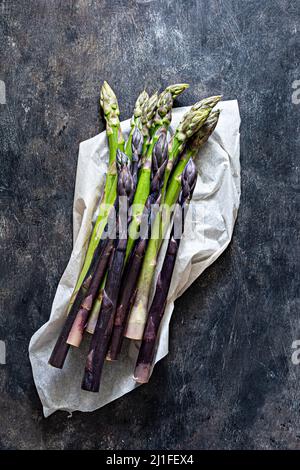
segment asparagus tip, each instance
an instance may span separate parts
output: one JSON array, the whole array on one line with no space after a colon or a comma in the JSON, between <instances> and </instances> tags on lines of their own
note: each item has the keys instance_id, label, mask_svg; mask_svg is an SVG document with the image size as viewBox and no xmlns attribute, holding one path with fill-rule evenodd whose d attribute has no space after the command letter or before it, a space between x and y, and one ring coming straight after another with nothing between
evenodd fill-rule
<instances>
[{"instance_id":1,"label":"asparagus tip","mask_svg":"<svg viewBox=\"0 0 300 470\"><path fill-rule=\"evenodd\" d=\"M141 117L143 110L143 108L149 99L149 96L145 89L139 95L136 101L134 109L134 118L132 122L134 126L135 125L139 122L136 121Z\"/></svg>"},{"instance_id":2,"label":"asparagus tip","mask_svg":"<svg viewBox=\"0 0 300 470\"><path fill-rule=\"evenodd\" d=\"M140 98L144 100L149 99L149 96L145 88L144 88L142 92L141 92L139 96L140 96Z\"/></svg>"},{"instance_id":3,"label":"asparagus tip","mask_svg":"<svg viewBox=\"0 0 300 470\"><path fill-rule=\"evenodd\" d=\"M170 92L172 94L172 98L175 99L175 98L189 87L189 84L185 83L178 83L180 84L176 84L168 86L165 91L168 92Z\"/></svg>"},{"instance_id":4,"label":"asparagus tip","mask_svg":"<svg viewBox=\"0 0 300 470\"><path fill-rule=\"evenodd\" d=\"M107 121L108 128L109 130L111 126L115 126L119 124L119 120L118 118L119 114L119 110L117 98L114 92L108 83L105 80L101 88L100 97L100 103L103 110L106 121Z\"/></svg>"},{"instance_id":5,"label":"asparagus tip","mask_svg":"<svg viewBox=\"0 0 300 470\"><path fill-rule=\"evenodd\" d=\"M117 165L118 171L121 171L122 169L125 165L127 166L129 162L129 160L126 154L119 149L117 149L116 158Z\"/></svg>"},{"instance_id":6,"label":"asparagus tip","mask_svg":"<svg viewBox=\"0 0 300 470\"><path fill-rule=\"evenodd\" d=\"M191 148L197 151L208 139L215 129L217 125L220 113L220 110L217 110L210 113L205 123L191 139L188 144L190 148Z\"/></svg>"},{"instance_id":7,"label":"asparagus tip","mask_svg":"<svg viewBox=\"0 0 300 470\"><path fill-rule=\"evenodd\" d=\"M167 132L165 128L161 128L159 131L159 136L157 141L154 146L152 154L153 158L154 171L154 175L157 172L159 167L167 160L168 154L168 149Z\"/></svg>"},{"instance_id":8,"label":"asparagus tip","mask_svg":"<svg viewBox=\"0 0 300 470\"><path fill-rule=\"evenodd\" d=\"M104 81L102 86L101 89L101 95L104 98L109 95L111 95L115 96L115 94L112 89L110 85L109 85L107 81Z\"/></svg>"},{"instance_id":9,"label":"asparagus tip","mask_svg":"<svg viewBox=\"0 0 300 470\"><path fill-rule=\"evenodd\" d=\"M137 159L138 159L138 156L141 155L142 151L143 141L143 136L138 127L135 127L132 137L132 145L133 157Z\"/></svg>"},{"instance_id":10,"label":"asparagus tip","mask_svg":"<svg viewBox=\"0 0 300 470\"><path fill-rule=\"evenodd\" d=\"M207 107L212 108L221 100L222 96L223 95L215 95L217 96L212 96L201 100L196 103L192 106L191 111L195 111L201 109L199 108L203 108Z\"/></svg>"},{"instance_id":11,"label":"asparagus tip","mask_svg":"<svg viewBox=\"0 0 300 470\"><path fill-rule=\"evenodd\" d=\"M194 162L192 158L190 158L183 171L181 181L182 190L180 198L181 202L182 203L190 200L192 196L196 184L197 178L197 170Z\"/></svg>"},{"instance_id":12,"label":"asparagus tip","mask_svg":"<svg viewBox=\"0 0 300 470\"><path fill-rule=\"evenodd\" d=\"M120 196L126 196L130 201L134 191L134 183L132 175L130 169L130 161L127 155L123 152L118 149L117 152L116 159L118 175L118 184L117 182L118 194Z\"/></svg>"}]
</instances>

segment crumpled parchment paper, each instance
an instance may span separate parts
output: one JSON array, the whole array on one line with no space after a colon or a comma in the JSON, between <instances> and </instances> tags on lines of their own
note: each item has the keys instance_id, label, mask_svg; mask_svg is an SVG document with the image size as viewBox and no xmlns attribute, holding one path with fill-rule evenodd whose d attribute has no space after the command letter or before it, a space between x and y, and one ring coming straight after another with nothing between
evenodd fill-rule
<instances>
[{"instance_id":1,"label":"crumpled parchment paper","mask_svg":"<svg viewBox=\"0 0 300 470\"><path fill-rule=\"evenodd\" d=\"M55 342L64 322L66 308L82 265L86 246L91 230L93 217L99 201L104 183L108 157L108 152L105 132L102 133L80 144L73 209L73 233L74 247L68 265L59 283L53 303L50 318L32 337L29 346L29 353L35 384L42 403L45 418L57 410L76 411L92 411L101 407L134 389L137 385L132 378L138 347L136 343L125 340L120 360L116 362L105 362L99 394L81 391L81 382L90 338L88 334L79 349L73 348L69 353L63 370L58 370L48 365L48 360ZM239 129L240 123L238 104L235 100L218 103L221 113L217 127L197 159L199 174L193 197L193 204L188 211L197 216L196 224L192 221L187 230L190 234L181 241L169 294L167 308L161 325L155 362L163 358L168 352L169 323L172 313L175 299L181 295L202 272L217 259L230 242L239 205L240 195ZM177 126L182 116L190 107L174 108L171 131ZM128 133L130 126L130 119L121 123L124 134ZM160 255L157 274L161 265L166 247L165 240Z\"/></svg>"}]
</instances>

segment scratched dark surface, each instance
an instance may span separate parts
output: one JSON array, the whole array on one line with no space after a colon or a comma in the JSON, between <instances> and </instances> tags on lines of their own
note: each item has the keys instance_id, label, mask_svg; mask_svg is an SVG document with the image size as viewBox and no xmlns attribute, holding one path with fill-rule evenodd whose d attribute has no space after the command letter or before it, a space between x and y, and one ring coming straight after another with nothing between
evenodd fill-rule
<instances>
[{"instance_id":1,"label":"scratched dark surface","mask_svg":"<svg viewBox=\"0 0 300 470\"><path fill-rule=\"evenodd\" d=\"M299 105L292 103L293 82L300 78L299 57L299 2L286 0L213 0L209 1L175 0L29 1L0 0L0 79L6 83L6 105L0 104L1 162L0 166L1 228L0 339L7 343L7 365L0 365L0 449L261 449L300 448L300 400L299 387L300 367L291 363L292 342L300 337L298 284L297 272L299 253L296 248L299 230L296 198L299 173ZM177 105L187 105L206 95L222 93L225 99L238 98L242 117L241 140L242 190L241 205L232 243L220 259L202 275L177 302L171 326L170 353L156 368L150 383L100 410L90 414L74 413L71 419L63 411L44 419L33 381L27 350L30 337L48 318L56 287L70 256L72 245L72 206L78 143L103 129L103 121L99 119L99 87L104 78L110 82L118 94L122 118L129 118L137 93L145 86L151 91L172 82L187 81L192 87L178 100Z\"/></svg>"}]
</instances>

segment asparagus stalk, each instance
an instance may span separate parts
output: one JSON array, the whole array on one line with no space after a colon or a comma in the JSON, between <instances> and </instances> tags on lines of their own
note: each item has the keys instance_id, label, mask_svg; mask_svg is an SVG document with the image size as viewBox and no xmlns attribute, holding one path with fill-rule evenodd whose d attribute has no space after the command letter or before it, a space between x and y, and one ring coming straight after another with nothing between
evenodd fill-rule
<instances>
[{"instance_id":1,"label":"asparagus stalk","mask_svg":"<svg viewBox=\"0 0 300 470\"><path fill-rule=\"evenodd\" d=\"M124 331L126 327L129 311L135 296L135 292L138 278L146 249L149 234L145 233L138 241L131 256L125 268L124 274L121 287L111 340L107 359L112 360L116 360L121 349ZM163 177L168 158L168 148L166 130L162 130L159 139L153 149L152 168L153 175L151 183L151 191L145 206L143 217L147 222L147 232L150 231L151 219L151 210L153 204L157 204L160 194L160 190L163 183Z\"/></svg>"},{"instance_id":2,"label":"asparagus stalk","mask_svg":"<svg viewBox=\"0 0 300 470\"><path fill-rule=\"evenodd\" d=\"M105 241L103 239L98 245L94 253L93 259L91 263L90 267L82 284L77 292L75 299L72 304L62 329L53 350L49 360L49 364L57 368L62 368L69 350L70 346L67 342L67 339L72 328L77 313L89 287L91 283L94 272L96 268L96 261L101 255L104 248Z\"/></svg>"},{"instance_id":3,"label":"asparagus stalk","mask_svg":"<svg viewBox=\"0 0 300 470\"><path fill-rule=\"evenodd\" d=\"M143 138L141 133L136 126L132 138L131 142L132 148L131 155L132 153L132 160L131 175L132 173L134 191L132 191L132 198L136 189L137 181L137 176L140 159L142 155ZM105 276L100 286L99 294L94 304L90 317L86 326L86 332L93 334L97 321L101 306L103 290L106 282L106 276ZM129 203L130 205L132 201L130 199Z\"/></svg>"},{"instance_id":4,"label":"asparagus stalk","mask_svg":"<svg viewBox=\"0 0 300 470\"><path fill-rule=\"evenodd\" d=\"M183 117L170 143L169 158L168 164L165 172L164 183L162 190L162 201L164 201L166 191L169 178L172 170L177 161L178 156L182 153L189 138L193 136L205 123L212 110L220 100L222 96L214 96L202 100L196 103Z\"/></svg>"},{"instance_id":5,"label":"asparagus stalk","mask_svg":"<svg viewBox=\"0 0 300 470\"><path fill-rule=\"evenodd\" d=\"M141 107L141 114L139 117L139 127L143 136L142 155L145 155L147 148L149 144L150 136L150 130L153 118L156 111L158 98L158 93L156 92L147 100L146 98ZM100 294L97 299L94 306L87 324L86 331L93 334L95 329L101 307L102 297L101 291ZM143 195L143 188L141 183L139 183L139 193ZM103 292L106 280L104 280L101 285L101 290ZM134 204L137 205L137 197L135 194L134 200ZM143 211L143 205L142 203L139 205L141 212ZM128 259L129 253L126 254L126 260Z\"/></svg>"},{"instance_id":6,"label":"asparagus stalk","mask_svg":"<svg viewBox=\"0 0 300 470\"><path fill-rule=\"evenodd\" d=\"M62 368L69 350L69 346L66 342L72 327L74 320L83 300L89 283L96 267L99 254L104 247L100 242L102 234L105 228L109 214L109 209L115 200L116 188L115 161L117 148L124 149L124 140L122 136L119 118L119 109L117 99L113 91L105 81L101 90L100 102L103 109L107 126L106 130L109 146L109 163L105 186L100 207L105 209L100 211L91 235L84 263L68 306L68 316L62 330L54 347L53 351L49 360L49 364L58 368ZM97 254L97 246L99 252Z\"/></svg>"},{"instance_id":7,"label":"asparagus stalk","mask_svg":"<svg viewBox=\"0 0 300 470\"><path fill-rule=\"evenodd\" d=\"M152 280L157 262L157 259L162 242L168 227L167 217L163 218L161 210L156 216L152 231L152 236L148 243L147 249L138 282L135 300L130 315L125 335L126 337L137 340L142 339L145 323L147 316L148 303ZM186 150L182 155L172 174L164 199L163 211L171 211L178 198L180 191L181 174L190 158L194 158L198 152L200 147L205 143L215 128L219 117L219 111L211 113L205 124L189 141L189 144ZM164 176L164 184L161 192L164 191L169 161ZM170 166L169 168L169 176L170 174ZM171 144L171 151L173 147Z\"/></svg>"},{"instance_id":8,"label":"asparagus stalk","mask_svg":"<svg viewBox=\"0 0 300 470\"><path fill-rule=\"evenodd\" d=\"M106 122L106 131L109 147L109 160L104 191L101 203L103 210L100 211L93 229L88 248L84 264L75 289L80 286L89 266L96 247L106 226L110 210L113 205L116 198L117 177L116 172L116 153L118 149L122 151L124 150L124 139L122 135L119 118L120 113L117 99L115 94L107 82L105 81L101 89L100 102L103 109L104 115Z\"/></svg>"},{"instance_id":9,"label":"asparagus stalk","mask_svg":"<svg viewBox=\"0 0 300 470\"><path fill-rule=\"evenodd\" d=\"M85 329L86 332L92 334L94 333L98 318L101 307L102 300L103 296L103 291L106 283L107 277L107 271L105 275L105 276L100 285L99 292L94 304Z\"/></svg>"},{"instance_id":10,"label":"asparagus stalk","mask_svg":"<svg viewBox=\"0 0 300 470\"><path fill-rule=\"evenodd\" d=\"M123 227L121 227L122 219L119 217L119 237L116 241L113 253L112 254L108 272L106 284L104 289L100 313L97 321L96 328L91 340L90 347L85 369L82 385L83 390L96 392L99 391L100 380L103 364L107 351L108 345L112 330L117 301L118 294L120 287L126 249L127 237L123 238ZM131 199L134 188L133 179L130 170L128 157L124 154L119 153L117 158L118 176L118 197L127 197L127 202Z\"/></svg>"},{"instance_id":11,"label":"asparagus stalk","mask_svg":"<svg viewBox=\"0 0 300 470\"><path fill-rule=\"evenodd\" d=\"M132 119L132 129L134 129L133 123L140 129L143 137L142 155L146 155L150 140L150 137L156 127L152 125L155 115L155 121L158 125L164 110L166 98L169 99L169 92L174 99L190 85L184 84L169 85L159 98L157 92L152 95L148 100L146 96L140 95L136 103L135 108L134 115ZM134 238L129 243L130 247L128 247L126 254L127 261L135 243L144 207L143 201L145 201L149 193L148 184L150 187L150 174L151 162L148 156L148 161L142 171L143 175L142 180L139 184L135 195L133 204L137 207L134 214L131 229ZM102 296L101 292L104 289L105 281L102 281L100 295L98 296L87 324L86 331L93 334L101 306ZM128 141L126 147L126 154L135 156L134 148L130 153L128 150ZM161 109L159 113L157 110L158 104L158 100L160 100ZM138 173L133 170L133 176L135 180ZM168 114L168 109L164 111ZM166 119L170 119L170 114ZM135 159L133 156L133 166ZM138 143L138 148L140 148Z\"/></svg>"},{"instance_id":12,"label":"asparagus stalk","mask_svg":"<svg viewBox=\"0 0 300 470\"><path fill-rule=\"evenodd\" d=\"M76 347L80 346L83 336L84 330L88 317L93 305L95 299L99 290L100 283L104 277L108 264L113 247L113 239L107 238L104 245L103 250L99 257L96 270L92 277L89 287L82 303L75 318L67 340L68 344Z\"/></svg>"},{"instance_id":13,"label":"asparagus stalk","mask_svg":"<svg viewBox=\"0 0 300 470\"><path fill-rule=\"evenodd\" d=\"M181 194L179 200L179 204L180 210L175 211L174 223L169 242L163 265L158 278L154 297L150 308L136 365L134 375L134 379L139 383L148 383L150 376L154 357L156 340L160 325L165 309L177 255L181 238L181 231L174 229L175 225L180 223L184 225L184 218L187 207L191 199L196 182L197 176L197 171L194 162L190 159L185 168L182 174L181 183ZM176 236L176 232L180 234Z\"/></svg>"},{"instance_id":14,"label":"asparagus stalk","mask_svg":"<svg viewBox=\"0 0 300 470\"><path fill-rule=\"evenodd\" d=\"M67 341L67 343L73 346L79 347L81 343L83 336L84 329L95 298L99 289L99 286L104 275L107 267L110 256L113 246L113 241L109 239L102 254L100 256L97 268L94 275L86 295L75 318L70 332Z\"/></svg>"},{"instance_id":15,"label":"asparagus stalk","mask_svg":"<svg viewBox=\"0 0 300 470\"><path fill-rule=\"evenodd\" d=\"M74 319L82 301L84 297L84 291L81 287L74 301L68 314L62 330L56 342L50 357L49 360L49 364L54 367L62 369L69 350L70 346L66 341L73 324Z\"/></svg>"},{"instance_id":16,"label":"asparagus stalk","mask_svg":"<svg viewBox=\"0 0 300 470\"><path fill-rule=\"evenodd\" d=\"M198 155L199 151L207 141L215 129L217 125L220 113L218 109L217 111L212 111L204 125L189 142L186 151L182 155L174 169L168 185L165 201L166 208L172 208L177 199L180 192L181 179L181 175L186 165L190 158L194 159ZM166 232L167 227L163 227L162 234Z\"/></svg>"}]
</instances>

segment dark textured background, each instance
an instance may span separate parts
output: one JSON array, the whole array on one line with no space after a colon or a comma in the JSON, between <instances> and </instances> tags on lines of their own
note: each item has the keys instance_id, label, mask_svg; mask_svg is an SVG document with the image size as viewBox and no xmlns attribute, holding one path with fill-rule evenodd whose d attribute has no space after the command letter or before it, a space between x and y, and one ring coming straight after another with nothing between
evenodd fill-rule
<instances>
[{"instance_id":1,"label":"dark textured background","mask_svg":"<svg viewBox=\"0 0 300 470\"><path fill-rule=\"evenodd\" d=\"M296 245L299 231L296 202L299 153L299 106L292 103L292 82L300 78L299 57L299 2L286 0L152 0L47 0L0 0L0 79L6 82L7 105L0 105L1 175L1 228L0 339L6 340L8 364L0 366L0 447L4 449L169 448L173 449L300 448L300 403L299 380L300 368L291 363L291 343L300 336ZM241 140L242 190L241 205L232 243L220 259L177 301L171 327L170 355L156 367L151 383L92 414L75 413L69 420L66 413L60 412L44 420L33 382L27 349L30 337L48 318L57 284L70 256L72 245L72 206L78 143L103 129L103 121L99 119L99 87L106 78L118 94L122 119L130 116L137 93L145 86L151 91L172 82L187 81L192 87L178 99L178 105L187 105L206 95L222 93L225 99L238 98L242 117Z\"/></svg>"}]
</instances>

